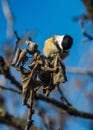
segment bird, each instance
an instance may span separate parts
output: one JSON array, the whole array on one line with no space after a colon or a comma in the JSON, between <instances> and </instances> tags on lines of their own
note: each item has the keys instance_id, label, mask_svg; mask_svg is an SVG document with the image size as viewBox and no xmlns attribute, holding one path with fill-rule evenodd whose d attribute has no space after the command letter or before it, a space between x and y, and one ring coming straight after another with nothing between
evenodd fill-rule
<instances>
[{"instance_id":1,"label":"bird","mask_svg":"<svg viewBox=\"0 0 93 130\"><path fill-rule=\"evenodd\" d=\"M50 56L56 53L67 54L68 56L68 53L73 44L73 39L70 35L66 34L64 35L56 35L52 36L45 40L43 50L44 55L47 57L52 57ZM65 57L64 54L63 57Z\"/></svg>"}]
</instances>

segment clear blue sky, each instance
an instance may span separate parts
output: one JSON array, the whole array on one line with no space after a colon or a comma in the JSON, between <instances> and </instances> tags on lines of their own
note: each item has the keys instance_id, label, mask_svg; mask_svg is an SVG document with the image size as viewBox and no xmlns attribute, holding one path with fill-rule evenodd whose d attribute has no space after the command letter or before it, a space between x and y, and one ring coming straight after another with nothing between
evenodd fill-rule
<instances>
[{"instance_id":1,"label":"clear blue sky","mask_svg":"<svg viewBox=\"0 0 93 130\"><path fill-rule=\"evenodd\" d=\"M62 35L64 34L68 34L72 36L74 40L74 44L71 51L69 58L67 58L66 63L66 65L70 66L77 66L79 59L78 57L77 60L76 61L76 56L79 57L80 56L78 48L81 41L82 36L81 33L81 29L78 23L72 21L72 17L75 16L80 16L85 10L84 6L81 0L8 0L10 4L11 9L14 17L14 29L16 29L17 30L19 35L21 36L27 31L35 31L35 33L33 37L31 38L35 41L38 42L39 46L39 49L42 51L43 46L44 42L47 38L56 34ZM3 0L0 0L0 44L3 44L6 38L6 29L7 25L6 24L6 20L3 14L2 10L1 1ZM84 126L80 124L80 122L75 124L75 121L74 123L70 121L71 125L72 125L71 130L79 129L80 130L87 130L87 124L85 127L81 127ZM69 130L68 126L65 130Z\"/></svg>"},{"instance_id":2,"label":"clear blue sky","mask_svg":"<svg viewBox=\"0 0 93 130\"><path fill-rule=\"evenodd\" d=\"M38 42L40 50L42 51L43 46L44 42L47 38L56 34L69 34L73 37L74 41L74 45L71 52L71 57L69 58L73 59L75 55L79 55L77 48L78 48L78 43L80 42L81 36L81 30L79 24L72 21L72 17L75 16L79 16L83 11L84 13L84 7L82 2L81 1L81 0L76 1L74 0L9 0L10 6L13 13L14 19L14 29L16 29L17 30L19 35L21 36L25 33L24 32L32 30L35 32L34 36L32 37L34 41ZM6 20L3 14L1 4L0 2L0 35L2 38L0 39L0 43L3 43L6 38ZM73 61L73 65L77 65L77 62ZM74 55L72 54L75 53Z\"/></svg>"}]
</instances>

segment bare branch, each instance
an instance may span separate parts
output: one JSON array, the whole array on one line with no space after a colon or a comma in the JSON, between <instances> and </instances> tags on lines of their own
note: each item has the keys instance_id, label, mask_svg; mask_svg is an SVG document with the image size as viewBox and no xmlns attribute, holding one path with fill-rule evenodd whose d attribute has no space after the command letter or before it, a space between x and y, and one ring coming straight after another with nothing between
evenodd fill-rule
<instances>
[{"instance_id":1,"label":"bare branch","mask_svg":"<svg viewBox=\"0 0 93 130\"><path fill-rule=\"evenodd\" d=\"M0 123L5 124L11 126L15 128L18 128L19 130L23 130L25 126L25 121L22 119L17 117L13 117L15 116L9 114L6 110L2 109L0 109ZM32 127L28 130L41 130L41 129L35 126L30 126Z\"/></svg>"},{"instance_id":2,"label":"bare branch","mask_svg":"<svg viewBox=\"0 0 93 130\"><path fill-rule=\"evenodd\" d=\"M62 91L58 85L57 87L58 91L61 96L60 98L62 102L70 106L72 106L71 103L69 103L67 99L65 97Z\"/></svg>"},{"instance_id":3,"label":"bare branch","mask_svg":"<svg viewBox=\"0 0 93 130\"><path fill-rule=\"evenodd\" d=\"M50 103L59 108L66 111L69 115L76 116L88 119L93 119L93 114L92 113L88 113L80 111L79 111L72 106L69 106L62 103L54 99L45 97L46 96L40 95L39 94L35 96L36 100L40 100L44 101L48 103Z\"/></svg>"},{"instance_id":4,"label":"bare branch","mask_svg":"<svg viewBox=\"0 0 93 130\"><path fill-rule=\"evenodd\" d=\"M9 40L12 38L13 30L13 17L12 12L10 8L9 4L7 0L2 0L3 13L4 13L7 23L7 36Z\"/></svg>"},{"instance_id":5,"label":"bare branch","mask_svg":"<svg viewBox=\"0 0 93 130\"><path fill-rule=\"evenodd\" d=\"M93 23L93 0L82 0L85 5L90 17L90 18Z\"/></svg>"},{"instance_id":6,"label":"bare branch","mask_svg":"<svg viewBox=\"0 0 93 130\"><path fill-rule=\"evenodd\" d=\"M16 93L21 94L21 91L14 89L10 87L6 87L1 85L0 86L1 89L10 91Z\"/></svg>"},{"instance_id":7,"label":"bare branch","mask_svg":"<svg viewBox=\"0 0 93 130\"><path fill-rule=\"evenodd\" d=\"M82 33L84 36L88 38L88 40L93 40L93 36L89 35L83 27L82 29Z\"/></svg>"},{"instance_id":8,"label":"bare branch","mask_svg":"<svg viewBox=\"0 0 93 130\"><path fill-rule=\"evenodd\" d=\"M88 113L81 111L79 111L72 106L71 103L69 106L68 104L66 105L63 103L56 100L52 98L48 98L42 95L38 94L36 95L35 96L36 101L37 100L41 100L54 105L55 106L61 109L66 111L69 115L76 116L89 119L93 119L93 114L92 113ZM12 89L8 89L9 91L13 91L14 93L14 91L19 94L21 94L21 93L16 91ZM7 91L7 88L2 86L0 86L2 89L6 89ZM69 103L67 100L66 98L66 102Z\"/></svg>"},{"instance_id":9,"label":"bare branch","mask_svg":"<svg viewBox=\"0 0 93 130\"><path fill-rule=\"evenodd\" d=\"M4 58L1 56L0 57L0 65L1 69L0 70L0 74L3 74L5 77L6 78L10 80L12 84L16 85L17 88L21 90L22 88L21 84L19 83L11 73L10 68L5 62Z\"/></svg>"},{"instance_id":10,"label":"bare branch","mask_svg":"<svg viewBox=\"0 0 93 130\"><path fill-rule=\"evenodd\" d=\"M68 73L83 74L93 75L93 69L81 68L77 67L79 68L71 67L67 67L66 69Z\"/></svg>"}]
</instances>

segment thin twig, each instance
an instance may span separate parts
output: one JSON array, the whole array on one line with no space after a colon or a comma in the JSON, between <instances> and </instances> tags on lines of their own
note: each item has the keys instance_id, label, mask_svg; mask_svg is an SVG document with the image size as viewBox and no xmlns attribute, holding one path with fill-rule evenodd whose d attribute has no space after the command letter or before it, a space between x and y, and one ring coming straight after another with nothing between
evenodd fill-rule
<instances>
[{"instance_id":1,"label":"thin twig","mask_svg":"<svg viewBox=\"0 0 93 130\"><path fill-rule=\"evenodd\" d=\"M82 0L82 1L84 4L88 12L90 18L93 24L93 0Z\"/></svg>"},{"instance_id":2,"label":"thin twig","mask_svg":"<svg viewBox=\"0 0 93 130\"><path fill-rule=\"evenodd\" d=\"M61 96L60 98L63 102L64 100L63 104L65 102L67 105L72 106L65 97L62 91L58 85L57 87L58 91Z\"/></svg>"},{"instance_id":3,"label":"thin twig","mask_svg":"<svg viewBox=\"0 0 93 130\"><path fill-rule=\"evenodd\" d=\"M39 95L35 95L35 99L37 100L41 100L46 102L49 103L50 103L55 106L61 109L66 111L69 115L80 117L88 119L92 119L93 121L93 114L92 113L82 112L84 111L79 111L73 107L71 106L66 105L61 102L57 101L56 99L48 98L42 95L38 94Z\"/></svg>"},{"instance_id":4,"label":"thin twig","mask_svg":"<svg viewBox=\"0 0 93 130\"><path fill-rule=\"evenodd\" d=\"M77 67L79 68L72 67L68 67L67 66L66 71L69 73L82 74L93 75L93 69L81 68Z\"/></svg>"},{"instance_id":5,"label":"thin twig","mask_svg":"<svg viewBox=\"0 0 93 130\"><path fill-rule=\"evenodd\" d=\"M49 103L61 109L66 111L69 115L80 117L88 119L92 119L93 121L93 114L92 113L82 112L84 111L79 111L72 106L66 105L61 102L57 101L57 100L52 98L48 98L40 94L36 94L38 95L35 95L35 99L37 100L41 100L45 102ZM21 94L19 92L16 93ZM8 90L11 91L12 91L12 90ZM13 91L13 92L14 92L15 91ZM67 100L67 102L68 102L68 101Z\"/></svg>"},{"instance_id":6,"label":"thin twig","mask_svg":"<svg viewBox=\"0 0 93 130\"><path fill-rule=\"evenodd\" d=\"M10 87L6 87L1 85L0 86L1 89L10 91L16 93L21 94L21 91L14 89Z\"/></svg>"},{"instance_id":7,"label":"thin twig","mask_svg":"<svg viewBox=\"0 0 93 130\"><path fill-rule=\"evenodd\" d=\"M93 36L89 35L83 28L83 32L82 32L84 36L88 38L89 40L93 40Z\"/></svg>"},{"instance_id":8,"label":"thin twig","mask_svg":"<svg viewBox=\"0 0 93 130\"><path fill-rule=\"evenodd\" d=\"M20 130L23 130L25 126L25 121L22 119L18 117L16 117L14 116L9 114L5 109L0 109L0 122L1 124L5 124L9 126L11 126ZM31 126L29 130L41 130L41 129L35 126Z\"/></svg>"},{"instance_id":9,"label":"thin twig","mask_svg":"<svg viewBox=\"0 0 93 130\"><path fill-rule=\"evenodd\" d=\"M10 80L12 84L16 85L16 87L20 90L22 90L22 86L11 73L10 68L7 64L2 56L0 56L0 66L1 70L0 68L0 74L4 75L5 77L6 78Z\"/></svg>"},{"instance_id":10,"label":"thin twig","mask_svg":"<svg viewBox=\"0 0 93 130\"><path fill-rule=\"evenodd\" d=\"M13 20L13 15L9 5L9 1L5 0L2 0L2 6L3 12L5 16L7 23L7 37L9 41L12 37L13 31L13 24L14 20L13 22L14 18Z\"/></svg>"}]
</instances>

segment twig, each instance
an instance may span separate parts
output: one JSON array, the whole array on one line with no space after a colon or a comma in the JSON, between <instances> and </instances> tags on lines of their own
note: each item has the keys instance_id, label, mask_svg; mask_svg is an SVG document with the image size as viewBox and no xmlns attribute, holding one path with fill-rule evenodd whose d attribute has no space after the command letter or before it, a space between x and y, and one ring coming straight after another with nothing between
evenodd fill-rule
<instances>
[{"instance_id":1,"label":"twig","mask_svg":"<svg viewBox=\"0 0 93 130\"><path fill-rule=\"evenodd\" d=\"M90 18L93 24L93 0L82 0L82 1L84 4L88 12Z\"/></svg>"},{"instance_id":2,"label":"twig","mask_svg":"<svg viewBox=\"0 0 93 130\"><path fill-rule=\"evenodd\" d=\"M93 40L93 36L89 35L85 30L84 28L83 31L84 32L82 32L84 36L88 38L89 40Z\"/></svg>"},{"instance_id":3,"label":"twig","mask_svg":"<svg viewBox=\"0 0 93 130\"><path fill-rule=\"evenodd\" d=\"M36 95L33 97L37 100L41 100L45 102L49 103L61 109L66 111L69 115L80 117L88 119L93 119L93 114L92 113L82 112L84 111L79 111L72 106L66 105L61 102L57 101L56 99L48 98L42 95L38 94L39 95ZM9 91L11 91L10 89ZM18 94L19 94L19 93L18 92ZM67 102L68 102L68 101L67 100Z\"/></svg>"},{"instance_id":4,"label":"twig","mask_svg":"<svg viewBox=\"0 0 93 130\"><path fill-rule=\"evenodd\" d=\"M20 90L22 90L22 85L16 80L14 76L10 73L11 74L6 76L8 77L5 76L6 78L10 80L12 84L13 84Z\"/></svg>"},{"instance_id":5,"label":"twig","mask_svg":"<svg viewBox=\"0 0 93 130\"><path fill-rule=\"evenodd\" d=\"M12 55L10 61L10 66L11 64L15 53L16 53L18 45L21 39L20 38L18 35L16 30L15 29L14 33L16 37L16 40L14 49L11 55Z\"/></svg>"},{"instance_id":6,"label":"twig","mask_svg":"<svg viewBox=\"0 0 93 130\"><path fill-rule=\"evenodd\" d=\"M2 0L3 13L4 13L7 23L7 36L9 40L12 38L13 28L13 15L9 5L9 1L5 0Z\"/></svg>"},{"instance_id":7,"label":"twig","mask_svg":"<svg viewBox=\"0 0 93 130\"><path fill-rule=\"evenodd\" d=\"M9 114L6 110L2 109L0 109L0 123L5 124L9 126L11 126L20 130L23 130L25 126L25 121L22 119ZM32 127L28 130L41 130L41 129L35 126L30 126Z\"/></svg>"},{"instance_id":8,"label":"twig","mask_svg":"<svg viewBox=\"0 0 93 130\"><path fill-rule=\"evenodd\" d=\"M72 67L68 67L67 66L66 71L69 73L82 74L84 74L93 75L93 69L81 68L77 67L79 68Z\"/></svg>"},{"instance_id":9,"label":"twig","mask_svg":"<svg viewBox=\"0 0 93 130\"><path fill-rule=\"evenodd\" d=\"M1 56L0 57L0 66L1 70L0 68L0 74L3 74L5 77L6 78L10 80L12 84L16 85L16 87L20 90L22 90L22 86L21 85L15 78L11 73L10 68L5 62L4 58Z\"/></svg>"},{"instance_id":10,"label":"twig","mask_svg":"<svg viewBox=\"0 0 93 130\"><path fill-rule=\"evenodd\" d=\"M28 112L27 123L25 127L25 130L29 130L30 128L33 124L32 116L34 111L33 110L33 106L34 92L32 88L30 91L30 96L29 103L30 107L28 107Z\"/></svg>"},{"instance_id":11,"label":"twig","mask_svg":"<svg viewBox=\"0 0 93 130\"><path fill-rule=\"evenodd\" d=\"M67 105L72 106L65 97L62 91L58 85L57 87L58 91L61 96L60 98L63 102L64 100L63 104L65 102Z\"/></svg>"},{"instance_id":12,"label":"twig","mask_svg":"<svg viewBox=\"0 0 93 130\"><path fill-rule=\"evenodd\" d=\"M65 105L62 103L54 99L45 97L46 96L41 95L37 94L39 95L35 95L35 99L37 100L41 100L44 101L48 103L50 103L59 108L66 111L69 115L80 117L88 119L92 119L93 121L93 114L91 113L90 113L79 111L73 107L71 106Z\"/></svg>"},{"instance_id":13,"label":"twig","mask_svg":"<svg viewBox=\"0 0 93 130\"><path fill-rule=\"evenodd\" d=\"M16 93L21 94L21 91L14 89L10 87L7 87L0 85L0 88L6 90Z\"/></svg>"}]
</instances>

